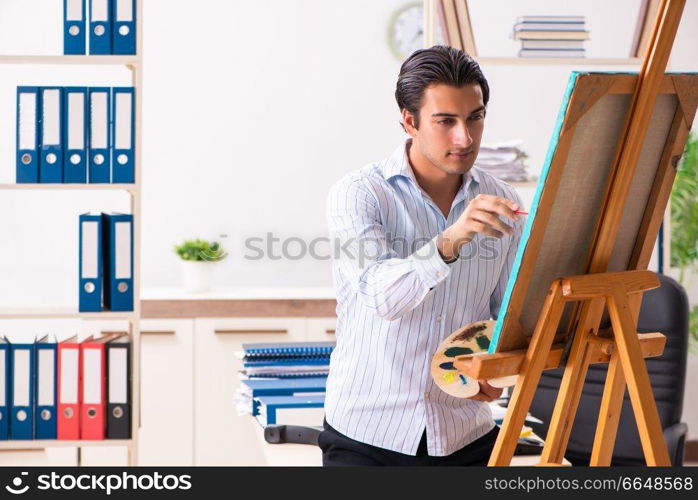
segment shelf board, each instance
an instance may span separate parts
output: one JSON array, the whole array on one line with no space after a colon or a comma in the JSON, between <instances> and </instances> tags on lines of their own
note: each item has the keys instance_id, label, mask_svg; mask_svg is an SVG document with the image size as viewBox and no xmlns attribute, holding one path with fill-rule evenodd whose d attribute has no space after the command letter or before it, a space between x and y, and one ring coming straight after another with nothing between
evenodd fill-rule
<instances>
[{"instance_id":1,"label":"shelf board","mask_svg":"<svg viewBox=\"0 0 698 500\"><path fill-rule=\"evenodd\" d=\"M518 57L475 57L476 61L481 64L504 65L561 65L584 66L635 66L640 67L642 63L642 58L540 58Z\"/></svg>"},{"instance_id":2,"label":"shelf board","mask_svg":"<svg viewBox=\"0 0 698 500\"><path fill-rule=\"evenodd\" d=\"M118 65L135 66L140 63L140 58L135 55L126 55L124 56L116 55L26 55L0 55L0 64L34 64L57 65Z\"/></svg>"},{"instance_id":3,"label":"shelf board","mask_svg":"<svg viewBox=\"0 0 698 500\"><path fill-rule=\"evenodd\" d=\"M67 307L62 308L58 307L56 308L34 308L0 309L0 319L39 319L43 318L52 319L98 319L103 320L118 319L131 320L135 318L135 311L129 311L124 312L114 311L90 312L78 312L76 309Z\"/></svg>"},{"instance_id":4,"label":"shelf board","mask_svg":"<svg viewBox=\"0 0 698 500\"><path fill-rule=\"evenodd\" d=\"M33 450L54 447L86 447L123 446L130 446L134 440L127 439L83 440L57 440L16 440L0 441L0 450Z\"/></svg>"},{"instance_id":5,"label":"shelf board","mask_svg":"<svg viewBox=\"0 0 698 500\"><path fill-rule=\"evenodd\" d=\"M99 183L95 184L83 183L0 183L0 189L7 190L88 190L125 190L130 192L134 192L138 190L137 184L119 184Z\"/></svg>"}]
</instances>

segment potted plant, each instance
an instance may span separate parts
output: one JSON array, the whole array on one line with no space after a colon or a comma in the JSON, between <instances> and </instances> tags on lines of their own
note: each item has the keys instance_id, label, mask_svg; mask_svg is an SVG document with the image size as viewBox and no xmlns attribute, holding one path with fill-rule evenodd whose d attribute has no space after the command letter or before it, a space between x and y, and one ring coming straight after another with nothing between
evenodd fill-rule
<instances>
[{"instance_id":1,"label":"potted plant","mask_svg":"<svg viewBox=\"0 0 698 500\"><path fill-rule=\"evenodd\" d=\"M218 242L211 242L197 238L183 241L182 243L174 247L176 254L180 257L182 266L183 287L186 291L191 293L204 292L210 290L212 283L214 263L222 261L228 255Z\"/></svg>"},{"instance_id":2,"label":"potted plant","mask_svg":"<svg viewBox=\"0 0 698 500\"><path fill-rule=\"evenodd\" d=\"M698 309L695 285L695 281L698 276L698 137L691 132L678 167L671 195L670 254L672 271L678 273L677 280L687 289L691 306L689 318L689 329L690 335L683 414L681 419L688 423L690 430L698 421L698 404L693 396L698 388ZM691 431L691 439L696 439L695 430Z\"/></svg>"},{"instance_id":3,"label":"potted plant","mask_svg":"<svg viewBox=\"0 0 698 500\"><path fill-rule=\"evenodd\" d=\"M691 133L687 142L686 147L678 168L671 195L671 267L679 270L678 280L690 294L698 272L698 137L695 133ZM691 310L689 327L691 340L691 351L698 354L698 305L694 305ZM692 303L695 298L689 296Z\"/></svg>"}]
</instances>

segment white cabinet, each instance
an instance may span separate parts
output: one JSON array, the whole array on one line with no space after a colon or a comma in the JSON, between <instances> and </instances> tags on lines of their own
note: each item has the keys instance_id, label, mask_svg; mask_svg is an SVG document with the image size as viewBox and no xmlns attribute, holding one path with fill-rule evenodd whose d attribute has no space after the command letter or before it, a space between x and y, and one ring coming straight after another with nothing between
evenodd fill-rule
<instances>
[{"instance_id":1,"label":"white cabinet","mask_svg":"<svg viewBox=\"0 0 698 500\"><path fill-rule=\"evenodd\" d=\"M3 450L0 454L0 466L5 467L10 467L27 466L38 467L43 466L47 467L54 466L73 466L77 465L77 452L76 448L68 447L50 447L43 449L29 449Z\"/></svg>"},{"instance_id":2,"label":"white cabinet","mask_svg":"<svg viewBox=\"0 0 698 500\"><path fill-rule=\"evenodd\" d=\"M194 435L194 464L199 465L267 465L260 443L255 434L257 423L250 416L238 416L235 408L234 393L239 384L238 372L242 367L241 360L235 356L235 351L242 351L242 343L302 341L306 338L306 318L216 318L216 319L195 319L195 350L194 373L195 406Z\"/></svg>"},{"instance_id":3,"label":"white cabinet","mask_svg":"<svg viewBox=\"0 0 698 500\"><path fill-rule=\"evenodd\" d=\"M335 340L335 332L337 317L328 317L326 318L307 318L306 323L306 340L311 341L331 341Z\"/></svg>"},{"instance_id":4,"label":"white cabinet","mask_svg":"<svg viewBox=\"0 0 698 500\"><path fill-rule=\"evenodd\" d=\"M139 433L138 466L180 466L193 465L194 385L194 319L168 320L147 319L141 322L141 425Z\"/></svg>"}]
</instances>

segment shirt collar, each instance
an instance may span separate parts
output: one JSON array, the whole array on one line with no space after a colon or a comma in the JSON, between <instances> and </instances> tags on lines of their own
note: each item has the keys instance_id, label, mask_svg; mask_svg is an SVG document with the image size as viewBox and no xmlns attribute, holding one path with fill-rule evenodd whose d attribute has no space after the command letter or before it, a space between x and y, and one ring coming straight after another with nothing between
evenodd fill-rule
<instances>
[{"instance_id":1,"label":"shirt collar","mask_svg":"<svg viewBox=\"0 0 698 500\"><path fill-rule=\"evenodd\" d=\"M382 167L382 171L385 179L388 180L396 176L403 176L408 178L418 185L412 169L408 160L407 149L413 139L408 138L398 146L392 154L384 163ZM463 187L468 186L470 179L479 184L481 181L480 174L477 168L473 167L469 172L463 174Z\"/></svg>"}]
</instances>

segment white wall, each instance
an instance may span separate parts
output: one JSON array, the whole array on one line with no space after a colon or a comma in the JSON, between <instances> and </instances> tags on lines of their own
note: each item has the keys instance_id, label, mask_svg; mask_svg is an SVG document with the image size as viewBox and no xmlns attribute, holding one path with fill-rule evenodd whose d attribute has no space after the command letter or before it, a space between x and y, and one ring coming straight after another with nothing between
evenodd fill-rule
<instances>
[{"instance_id":1,"label":"white wall","mask_svg":"<svg viewBox=\"0 0 698 500\"><path fill-rule=\"evenodd\" d=\"M389 154L402 136L392 92L399 65L385 44L388 19L393 9L404 2L363 0L347 2L314 0L235 2L209 0L197 3L198 15L182 4L161 0L150 0L146 7L144 179L144 286L177 285L179 269L169 250L174 242L190 236L216 237L224 233L231 256L222 266L218 282L233 285L317 285L330 283L329 263L313 261L243 261L244 239L272 232L277 236L311 238L325 235L324 207L327 188L345 172ZM174 27L192 27L192 36L179 36ZM166 8L167 24L158 22L157 15ZM163 118L171 125L163 134Z\"/></svg>"},{"instance_id":2,"label":"white wall","mask_svg":"<svg viewBox=\"0 0 698 500\"><path fill-rule=\"evenodd\" d=\"M169 0L146 0L145 7L142 273L144 287L176 286L180 282L178 262L171 251L173 244L187 237L223 238L231 257L219 266L218 285L330 285L328 261L244 261L244 239L272 232L278 238L299 237L306 239L325 236L324 205L328 187L345 172L387 156L403 136L393 95L399 64L387 47L387 23L393 11L407 0L333 0L257 0L253 1L199 0L195 3ZM92 210L127 210L129 198L122 193L4 192L0 192L0 227L6 244L0 247L0 302L17 305L37 302L75 303L77 213ZM530 169L535 175L540 169L571 67L483 65L493 91L484 141L496 141L521 137L530 155ZM130 74L123 68L3 67L0 82L0 183L14 180L14 90L18 84L128 84ZM0 53L60 53L62 31L59 0L0 0ZM672 68L696 70L694 52L698 22L698 0L689 0L672 59ZM33 15L38 4L46 13L46 18ZM603 12L605 2L590 3ZM591 21L600 15L585 11ZM26 36L40 31L41 37Z\"/></svg>"}]
</instances>

